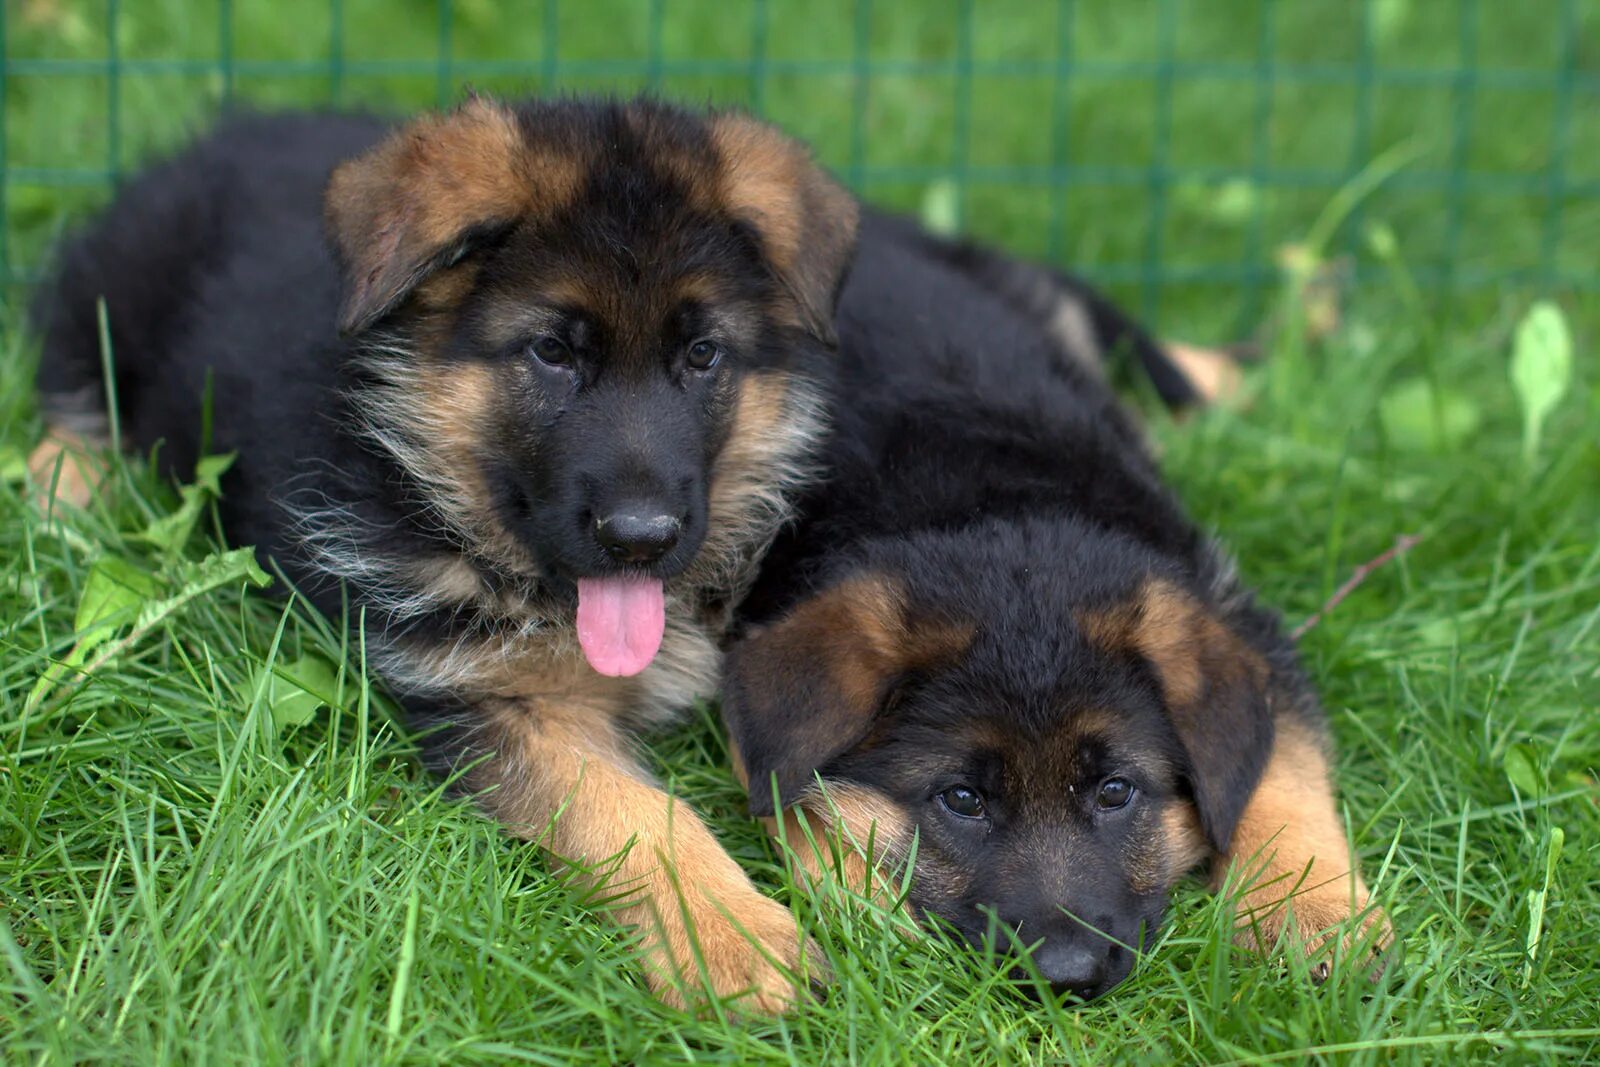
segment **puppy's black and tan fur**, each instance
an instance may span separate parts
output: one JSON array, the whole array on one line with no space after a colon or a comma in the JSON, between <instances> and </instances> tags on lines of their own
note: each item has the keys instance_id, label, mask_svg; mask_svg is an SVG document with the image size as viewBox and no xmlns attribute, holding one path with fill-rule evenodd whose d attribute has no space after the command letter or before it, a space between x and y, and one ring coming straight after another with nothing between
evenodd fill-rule
<instances>
[{"instance_id":1,"label":"puppy's black and tan fur","mask_svg":"<svg viewBox=\"0 0 1600 1067\"><path fill-rule=\"evenodd\" d=\"M803 499L801 524L777 542L743 611L747 634L729 652L723 708L758 816L795 804L786 837L808 849L796 818L843 823L847 839L894 864L916 847L911 903L975 941L1035 945L1031 961L1054 986L1091 998L1121 981L1160 920L1173 883L1207 859L1246 876L1245 937L1270 944L1284 927L1286 899L1300 931L1319 932L1367 905L1334 802L1324 716L1274 615L1259 607L1163 484L1136 430L1092 368L1094 351L1067 351L1051 317L1031 313L1014 264L943 248L903 229L884 236L865 230L860 258L840 307L841 377L826 481ZM1098 348L1120 336L1149 364L1165 357L1104 304L1079 309ZM1057 300L1080 301L1082 295L1057 284ZM1040 271L1029 286L1054 284Z\"/></svg>"},{"instance_id":2,"label":"puppy's black and tan fur","mask_svg":"<svg viewBox=\"0 0 1600 1067\"><path fill-rule=\"evenodd\" d=\"M770 1011L788 1004L799 947L790 913L757 892L692 811L656 786L631 750L634 732L716 689L719 633L806 470L831 375L834 299L853 249L856 205L795 143L744 115L693 113L649 101L500 103L476 97L454 111L393 128L372 119L305 115L234 119L180 156L137 177L89 232L68 245L37 317L45 340L40 385L53 429L33 465L47 479L64 447L96 436L105 406L95 304L106 301L125 439L185 474L197 456L207 378L211 378L215 451L238 451L221 506L229 537L271 555L325 612L340 613L342 584L378 669L419 729L431 764L465 771L464 786L510 829L569 859L595 864L627 851L610 888L630 894L618 917L643 929L651 981L676 1000L686 980ZM660 653L617 645L633 661L604 675L585 661L575 623L582 583L653 588ZM82 498L93 478L66 464L57 487Z\"/></svg>"}]
</instances>

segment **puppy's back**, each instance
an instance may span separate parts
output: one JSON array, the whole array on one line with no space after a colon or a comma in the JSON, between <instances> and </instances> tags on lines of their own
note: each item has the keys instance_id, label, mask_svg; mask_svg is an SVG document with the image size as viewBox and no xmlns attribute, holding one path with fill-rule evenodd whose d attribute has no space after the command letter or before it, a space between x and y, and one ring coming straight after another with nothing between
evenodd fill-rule
<instances>
[{"instance_id":1,"label":"puppy's back","mask_svg":"<svg viewBox=\"0 0 1600 1067\"><path fill-rule=\"evenodd\" d=\"M981 520L1067 514L1118 525L1158 550L1193 552L1194 530L1164 487L1136 428L1097 373L1052 335L1038 317L1026 314L959 264L930 253L923 239L896 220L867 216L855 265L841 298L839 392L824 481L802 502L802 521L776 544L743 611L749 621L762 621L806 594L824 571L848 558L848 545L870 538L952 529Z\"/></svg>"},{"instance_id":2,"label":"puppy's back","mask_svg":"<svg viewBox=\"0 0 1600 1067\"><path fill-rule=\"evenodd\" d=\"M231 538L277 555L285 548L272 496L298 476L311 476L310 456L336 469L354 469L366 460L336 434L338 362L334 327L340 280L322 228L322 193L332 167L381 138L385 125L376 119L328 114L237 115L225 119L203 138L131 179L106 211L62 245L51 282L41 287L32 320L43 341L38 381L42 407L50 424L91 440L104 437L107 396L103 380L98 305L105 303L123 442L145 452L158 444L164 470L186 479L202 446L203 398L212 397L212 452L238 451L222 507Z\"/></svg>"}]
</instances>

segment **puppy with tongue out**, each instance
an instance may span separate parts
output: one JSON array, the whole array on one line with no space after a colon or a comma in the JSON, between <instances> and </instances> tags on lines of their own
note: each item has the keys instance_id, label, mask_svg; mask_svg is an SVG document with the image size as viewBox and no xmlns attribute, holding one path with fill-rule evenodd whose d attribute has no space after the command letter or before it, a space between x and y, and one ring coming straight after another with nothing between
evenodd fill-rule
<instances>
[{"instance_id":1,"label":"puppy with tongue out","mask_svg":"<svg viewBox=\"0 0 1600 1067\"><path fill-rule=\"evenodd\" d=\"M834 362L833 301L854 246L856 204L795 142L737 113L693 114L655 103L498 105L478 99L452 115L419 121L333 173L327 214L349 278L345 320L368 393L356 392L367 437L392 454L395 484L429 505L425 523L402 517L397 524L461 549L416 551L392 575L409 593L365 605L388 677L417 726L428 757L510 830L587 869L610 868L624 899L607 914L641 930L645 978L669 1002L691 1004L709 992L754 1012L782 1011L805 986L807 964L791 913L758 891L693 812L660 788L637 760L634 734L717 692L723 627L812 466Z\"/></svg>"},{"instance_id":2,"label":"puppy with tongue out","mask_svg":"<svg viewBox=\"0 0 1600 1067\"><path fill-rule=\"evenodd\" d=\"M101 294L114 309L112 329L159 343L118 345L117 384L130 443L188 470L201 446L198 383L216 371L219 442L239 455L219 505L229 538L270 554L326 615L364 620L369 657L415 729L425 759L515 834L586 870L613 871L610 916L639 929L646 980L666 999L683 1005L710 993L756 1011L781 1011L805 983L803 955L791 914L756 889L694 813L657 785L636 756L635 733L716 692L723 627L813 462L834 361L833 302L855 244L855 201L780 131L738 113L688 111L650 100L500 102L475 95L457 109L393 127L369 118L291 114L234 119L146 178L127 183L103 219L62 252L62 275L42 292L42 406L67 421L101 385L94 307ZM170 275L184 283L152 287L139 280Z\"/></svg>"},{"instance_id":3,"label":"puppy with tongue out","mask_svg":"<svg viewBox=\"0 0 1600 1067\"><path fill-rule=\"evenodd\" d=\"M474 169L513 142L517 155L481 214L467 218L444 256L428 252L391 273L414 291L378 315L377 345L360 362L377 387L364 415L414 491L427 492L431 524L468 549L452 562L420 567L430 582L399 604L434 608L415 620L379 619L374 632L401 634L382 653L431 759L513 832L588 870L610 868L623 900L607 914L641 930L645 977L665 1000L690 1005L709 992L749 1011L781 1012L806 985L808 964L791 913L758 891L694 813L656 784L637 758L634 734L717 692L723 628L812 466L834 361L833 300L853 249L856 205L793 141L739 114L691 115L656 103L535 105L504 120L481 101L450 117L422 124L336 172L328 195L335 232L347 221L355 323L366 321L364 293L391 275L387 265L365 263L418 216L485 187L480 173L441 182L442 201L402 194L406 215L386 218L372 171L432 165L456 149L471 148Z\"/></svg>"}]
</instances>

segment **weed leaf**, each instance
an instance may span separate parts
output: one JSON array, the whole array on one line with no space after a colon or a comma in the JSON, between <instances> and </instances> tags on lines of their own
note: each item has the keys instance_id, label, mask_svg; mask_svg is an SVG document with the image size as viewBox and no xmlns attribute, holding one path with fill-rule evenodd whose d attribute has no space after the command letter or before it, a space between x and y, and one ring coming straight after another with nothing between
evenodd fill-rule
<instances>
[{"instance_id":1,"label":"weed leaf","mask_svg":"<svg viewBox=\"0 0 1600 1067\"><path fill-rule=\"evenodd\" d=\"M1380 421L1391 446L1406 451L1449 451L1462 445L1476 432L1482 419L1479 405L1465 394L1443 387L1436 388L1426 379L1418 377L1402 380L1389 389L1379 402Z\"/></svg>"},{"instance_id":2,"label":"weed leaf","mask_svg":"<svg viewBox=\"0 0 1600 1067\"><path fill-rule=\"evenodd\" d=\"M241 582L260 588L270 584L271 578L258 566L251 548L216 553L202 561L186 563L179 567L168 587L177 590L164 597L155 579L120 560L97 565L105 576L95 581L93 571L80 602L78 618L94 620L87 629L80 628L77 642L67 656L49 667L29 694L26 707L31 711L56 689L70 670L75 676L68 684L82 682L197 598L220 587ZM108 641L112 633L131 618L132 626L120 637Z\"/></svg>"},{"instance_id":3,"label":"weed leaf","mask_svg":"<svg viewBox=\"0 0 1600 1067\"><path fill-rule=\"evenodd\" d=\"M0 482L9 485L18 485L26 481L28 474L26 458L21 449L14 446L0 447Z\"/></svg>"},{"instance_id":4,"label":"weed leaf","mask_svg":"<svg viewBox=\"0 0 1600 1067\"><path fill-rule=\"evenodd\" d=\"M160 593L160 585L156 578L120 557L103 556L91 566L81 593L74 621L75 642L65 656L51 663L35 684L26 701L26 707L31 710L46 695L55 688L67 673L81 668L93 650L109 639L118 627L133 620L143 606Z\"/></svg>"},{"instance_id":5,"label":"weed leaf","mask_svg":"<svg viewBox=\"0 0 1600 1067\"><path fill-rule=\"evenodd\" d=\"M927 189L923 197L921 207L921 219L925 228L938 235L951 236L959 232L960 220L959 190L953 181L942 179L932 183Z\"/></svg>"},{"instance_id":6,"label":"weed leaf","mask_svg":"<svg viewBox=\"0 0 1600 1067\"><path fill-rule=\"evenodd\" d=\"M316 655L306 655L291 663L266 667L265 691L274 727L279 730L309 722L319 707L339 707L343 705L343 694L337 669L324 658Z\"/></svg>"},{"instance_id":7,"label":"weed leaf","mask_svg":"<svg viewBox=\"0 0 1600 1067\"><path fill-rule=\"evenodd\" d=\"M1537 456L1544 421L1570 388L1572 368L1572 339L1565 317L1557 305L1549 301L1541 301L1533 305L1516 329L1510 372L1512 384L1522 410L1523 424L1523 455L1525 463L1531 465Z\"/></svg>"},{"instance_id":8,"label":"weed leaf","mask_svg":"<svg viewBox=\"0 0 1600 1067\"><path fill-rule=\"evenodd\" d=\"M1522 797L1532 799L1541 796L1544 792L1542 776L1538 773L1538 764L1536 750L1529 744L1513 744L1507 751L1503 759L1503 767L1508 779Z\"/></svg>"},{"instance_id":9,"label":"weed leaf","mask_svg":"<svg viewBox=\"0 0 1600 1067\"><path fill-rule=\"evenodd\" d=\"M150 544L171 555L180 551L187 542L207 503L220 495L220 476L234 463L235 453L202 457L196 465L195 482L180 488L181 503L178 509L152 522L137 538Z\"/></svg>"},{"instance_id":10,"label":"weed leaf","mask_svg":"<svg viewBox=\"0 0 1600 1067\"><path fill-rule=\"evenodd\" d=\"M91 629L105 623L129 620L145 602L157 596L160 590L157 578L123 559L113 556L103 556L91 566L81 592L74 623L74 629L81 643Z\"/></svg>"},{"instance_id":11,"label":"weed leaf","mask_svg":"<svg viewBox=\"0 0 1600 1067\"><path fill-rule=\"evenodd\" d=\"M1525 944L1526 957L1522 984L1525 989L1531 980L1534 965L1542 936L1545 911L1549 892L1564 845L1564 830L1560 827L1551 827L1547 840L1545 870L1541 888L1528 891L1529 923Z\"/></svg>"}]
</instances>

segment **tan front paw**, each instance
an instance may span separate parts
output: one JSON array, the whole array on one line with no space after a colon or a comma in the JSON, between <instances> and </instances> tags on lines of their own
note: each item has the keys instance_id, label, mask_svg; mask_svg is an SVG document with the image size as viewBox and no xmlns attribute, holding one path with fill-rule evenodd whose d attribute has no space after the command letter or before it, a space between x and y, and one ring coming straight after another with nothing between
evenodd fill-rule
<instances>
[{"instance_id":1,"label":"tan front paw","mask_svg":"<svg viewBox=\"0 0 1600 1067\"><path fill-rule=\"evenodd\" d=\"M676 1007L704 1009L708 991L735 1011L751 1014L776 1015L790 1010L800 998L797 983L807 982L808 970L802 968L803 951L794 916L787 909L750 887L719 903L701 896L687 907L675 899L661 902L666 910L646 944L646 970L652 988L664 1002Z\"/></svg>"},{"instance_id":2,"label":"tan front paw","mask_svg":"<svg viewBox=\"0 0 1600 1067\"><path fill-rule=\"evenodd\" d=\"M1256 888L1245 895L1238 908L1236 944L1267 956L1280 947L1300 952L1311 961L1311 979L1319 984L1331 974L1334 957L1350 960L1353 953L1364 953L1377 960L1369 976L1375 978L1383 971L1383 957L1393 940L1393 929L1383 909L1371 904L1365 887L1341 877L1320 885L1296 884L1285 877L1283 889L1275 885Z\"/></svg>"},{"instance_id":3,"label":"tan front paw","mask_svg":"<svg viewBox=\"0 0 1600 1067\"><path fill-rule=\"evenodd\" d=\"M27 468L34 485L35 501L42 510L48 510L55 501L80 509L87 509L106 473L103 463L94 457L95 443L89 439L63 430L52 428L31 453L27 461Z\"/></svg>"}]
</instances>

